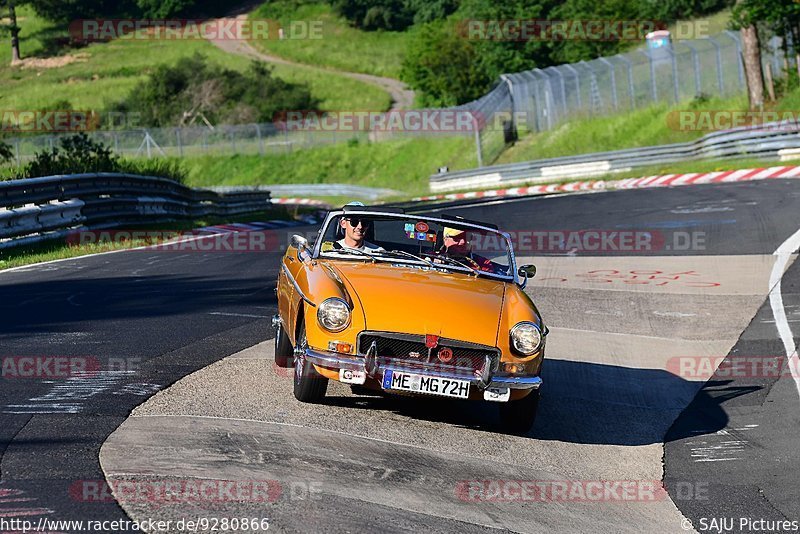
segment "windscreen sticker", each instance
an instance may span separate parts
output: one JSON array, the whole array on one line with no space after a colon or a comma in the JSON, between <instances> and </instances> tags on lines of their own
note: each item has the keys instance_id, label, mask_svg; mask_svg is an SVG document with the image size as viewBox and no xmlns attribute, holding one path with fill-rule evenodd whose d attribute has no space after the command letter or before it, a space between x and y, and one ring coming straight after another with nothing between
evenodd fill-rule
<instances>
[{"instance_id":1,"label":"windscreen sticker","mask_svg":"<svg viewBox=\"0 0 800 534\"><path fill-rule=\"evenodd\" d=\"M417 222L415 226L415 230L418 232L427 233L429 229L429 225L427 223L423 222Z\"/></svg>"},{"instance_id":2,"label":"windscreen sticker","mask_svg":"<svg viewBox=\"0 0 800 534\"><path fill-rule=\"evenodd\" d=\"M435 243L436 241L436 234L434 233L417 232L413 231L407 231L406 234L408 238L413 239L420 241L427 241Z\"/></svg>"},{"instance_id":3,"label":"windscreen sticker","mask_svg":"<svg viewBox=\"0 0 800 534\"><path fill-rule=\"evenodd\" d=\"M404 226L404 230L406 233L415 231L415 225L412 223L406 223Z\"/></svg>"}]
</instances>

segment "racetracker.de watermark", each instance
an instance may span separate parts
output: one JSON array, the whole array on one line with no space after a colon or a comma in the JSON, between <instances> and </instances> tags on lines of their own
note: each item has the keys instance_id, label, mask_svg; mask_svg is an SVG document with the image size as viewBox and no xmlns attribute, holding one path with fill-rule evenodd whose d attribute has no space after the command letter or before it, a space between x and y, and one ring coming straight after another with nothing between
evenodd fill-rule
<instances>
[{"instance_id":1,"label":"racetracker.de watermark","mask_svg":"<svg viewBox=\"0 0 800 534\"><path fill-rule=\"evenodd\" d=\"M6 356L0 357L0 379L55 379L88 378L100 377L107 373L133 373L141 370L142 358L107 357L102 360L94 356L40 355L32 356Z\"/></svg>"},{"instance_id":2,"label":"racetracker.de watermark","mask_svg":"<svg viewBox=\"0 0 800 534\"><path fill-rule=\"evenodd\" d=\"M323 482L303 479L295 479L282 481L269 479L234 479L163 478L153 479L144 478L132 480L84 480L77 480L69 486L68 492L73 501L85 503L145 503L151 505L164 505L194 503L274 503L280 499L294 501L316 500L321 498L323 491Z\"/></svg>"},{"instance_id":3,"label":"racetracker.de watermark","mask_svg":"<svg viewBox=\"0 0 800 534\"><path fill-rule=\"evenodd\" d=\"M101 129L110 130L137 127L141 125L141 114L134 112L98 112L90 110L0 110L0 133L74 133L95 131Z\"/></svg>"},{"instance_id":4,"label":"racetracker.de watermark","mask_svg":"<svg viewBox=\"0 0 800 534\"><path fill-rule=\"evenodd\" d=\"M74 246L97 245L123 245L142 246L154 251L167 252L236 252L261 253L277 251L279 247L278 234L273 230L262 230L217 232L161 230L133 229L111 229L109 230L76 230L67 234L66 239L68 245Z\"/></svg>"},{"instance_id":5,"label":"racetracker.de watermark","mask_svg":"<svg viewBox=\"0 0 800 534\"><path fill-rule=\"evenodd\" d=\"M661 501L667 499L667 493L660 481L638 480L518 480L497 479L493 480L464 480L457 483L455 493L460 500L471 502L517 502L521 503L534 502L648 502Z\"/></svg>"},{"instance_id":6,"label":"racetracker.de watermark","mask_svg":"<svg viewBox=\"0 0 800 534\"><path fill-rule=\"evenodd\" d=\"M552 253L577 252L608 252L643 253L661 251L701 251L706 249L706 232L690 232L682 231L664 232L656 230L589 229L591 230L519 230L509 232L515 252ZM505 246L495 234L475 233L469 236L469 242L474 252L502 252Z\"/></svg>"},{"instance_id":7,"label":"racetracker.de watermark","mask_svg":"<svg viewBox=\"0 0 800 534\"><path fill-rule=\"evenodd\" d=\"M651 32L667 29L667 24L662 21L644 19L640 20L615 20L581 19L559 20L535 19L467 19L458 22L456 29L458 36L470 40L508 41L641 41ZM709 20L678 21L669 33L673 40L702 39L710 37Z\"/></svg>"},{"instance_id":8,"label":"racetracker.de watermark","mask_svg":"<svg viewBox=\"0 0 800 534\"><path fill-rule=\"evenodd\" d=\"M102 366L99 359L89 356L64 356L40 355L38 356L9 356L0 358L0 377L4 379L28 378L37 379L50 379L80 377L92 376L101 370Z\"/></svg>"},{"instance_id":9,"label":"racetracker.de watermark","mask_svg":"<svg viewBox=\"0 0 800 534\"><path fill-rule=\"evenodd\" d=\"M741 378L779 378L783 376L800 377L798 366L785 356L755 356L731 355L729 356L680 356L671 358L667 361L666 370L675 375L688 380L699 380Z\"/></svg>"},{"instance_id":10,"label":"racetracker.de watermark","mask_svg":"<svg viewBox=\"0 0 800 534\"><path fill-rule=\"evenodd\" d=\"M133 19L81 19L72 21L69 26L69 34L75 41L102 42L124 37L145 40L227 40L231 41L292 39L299 40L317 40L323 38L323 20L306 20L292 21L284 25L273 19L215 19L211 20L193 19Z\"/></svg>"},{"instance_id":11,"label":"racetracker.de watermark","mask_svg":"<svg viewBox=\"0 0 800 534\"><path fill-rule=\"evenodd\" d=\"M343 131L347 132L368 131L419 132L473 132L481 129L488 123L481 113L463 110L421 110L383 111L335 111L323 112L311 110L278 111L273 117L273 122L279 129L289 131Z\"/></svg>"},{"instance_id":12,"label":"racetracker.de watermark","mask_svg":"<svg viewBox=\"0 0 800 534\"><path fill-rule=\"evenodd\" d=\"M800 111L753 111L731 110L674 110L667 114L666 121L669 128L678 131L715 131L739 128L743 129L763 131L783 131L796 132L800 131Z\"/></svg>"},{"instance_id":13,"label":"racetracker.de watermark","mask_svg":"<svg viewBox=\"0 0 800 534\"><path fill-rule=\"evenodd\" d=\"M163 479L116 480L109 483L104 480L79 480L69 486L69 495L74 501L88 503L107 503L116 501L122 504L135 503L145 503L153 505L196 503L216 503L237 502L268 503L277 501L284 489L277 480L229 480L186 478Z\"/></svg>"}]
</instances>

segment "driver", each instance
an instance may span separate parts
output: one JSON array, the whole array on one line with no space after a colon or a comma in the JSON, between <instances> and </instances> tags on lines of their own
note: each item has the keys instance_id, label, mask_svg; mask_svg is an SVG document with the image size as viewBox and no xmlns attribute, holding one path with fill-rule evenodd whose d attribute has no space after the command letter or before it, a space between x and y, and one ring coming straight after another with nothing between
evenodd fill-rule
<instances>
[{"instance_id":1,"label":"driver","mask_svg":"<svg viewBox=\"0 0 800 534\"><path fill-rule=\"evenodd\" d=\"M493 273L498 272L499 265L482 256L472 253L470 244L467 238L466 230L444 227L443 230L443 246L440 252L445 254L458 260L464 260L475 268L485 272L489 272Z\"/></svg>"},{"instance_id":2,"label":"driver","mask_svg":"<svg viewBox=\"0 0 800 534\"><path fill-rule=\"evenodd\" d=\"M366 240L366 236L372 221L356 215L350 215L342 218L339 223L345 234L344 238L337 241L336 243L343 248L357 249L363 251L373 251L382 252L386 250L381 247Z\"/></svg>"}]
</instances>

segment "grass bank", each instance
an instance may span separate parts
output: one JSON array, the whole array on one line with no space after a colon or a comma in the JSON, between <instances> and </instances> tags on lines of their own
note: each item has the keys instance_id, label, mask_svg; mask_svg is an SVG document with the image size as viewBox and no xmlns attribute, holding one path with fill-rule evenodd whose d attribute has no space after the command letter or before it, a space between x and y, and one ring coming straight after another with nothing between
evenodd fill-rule
<instances>
[{"instance_id":1,"label":"grass bank","mask_svg":"<svg viewBox=\"0 0 800 534\"><path fill-rule=\"evenodd\" d=\"M474 146L471 139L459 138L443 139L408 139L369 143L345 143L327 147L309 149L285 154L262 156L241 155L222 157L207 156L183 160L188 172L187 184L196 187L215 185L248 185L310 183L344 183L363 186L389 188L412 194L424 193L428 186L428 177L441 166L448 166L454 170L474 167L476 163Z\"/></svg>"},{"instance_id":2,"label":"grass bank","mask_svg":"<svg viewBox=\"0 0 800 534\"><path fill-rule=\"evenodd\" d=\"M336 14L327 2L301 4L291 1L281 0L263 4L250 14L251 19L264 19L277 20L285 30L286 39L266 39L253 41L254 46L265 52L301 63L333 69L399 78L402 63L408 43L412 36L411 32L365 31L354 28L343 18ZM303 27L320 28L318 38L304 38ZM292 26L298 28L292 36Z\"/></svg>"},{"instance_id":3,"label":"grass bank","mask_svg":"<svg viewBox=\"0 0 800 534\"><path fill-rule=\"evenodd\" d=\"M198 39L158 40L128 36L105 43L95 43L79 48L61 48L53 44L68 36L67 29L42 19L28 6L18 7L22 55L26 60L19 66L10 66L5 60L11 56L8 38L0 39L0 82L3 108L10 110L35 110L46 109L67 102L75 109L102 110L131 93L134 87L159 65L176 63L180 58L202 52L210 62L229 68L242 71L247 68L251 60L245 57L226 53L207 41ZM322 109L376 110L387 109L390 103L390 96L377 87L315 68L273 65L274 73L279 77L291 82L308 84L314 96L320 99Z\"/></svg>"}]
</instances>

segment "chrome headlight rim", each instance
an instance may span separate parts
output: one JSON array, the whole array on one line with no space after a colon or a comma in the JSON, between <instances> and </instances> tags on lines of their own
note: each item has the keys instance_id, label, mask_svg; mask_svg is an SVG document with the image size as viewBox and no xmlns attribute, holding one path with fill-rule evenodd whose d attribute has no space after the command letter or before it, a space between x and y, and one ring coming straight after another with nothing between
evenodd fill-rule
<instances>
[{"instance_id":1,"label":"chrome headlight rim","mask_svg":"<svg viewBox=\"0 0 800 534\"><path fill-rule=\"evenodd\" d=\"M317 308L317 321L324 330L335 333L343 331L350 325L352 317L352 311L348 303L344 299L337 297L331 297L324 300ZM326 307L331 305L334 302L341 303L347 311L346 321L341 326L332 326L325 323L321 317Z\"/></svg>"},{"instance_id":2,"label":"chrome headlight rim","mask_svg":"<svg viewBox=\"0 0 800 534\"><path fill-rule=\"evenodd\" d=\"M527 357L535 354L541 350L544 340L544 336L540 327L538 324L531 321L521 321L511 328L510 333L511 347L518 353ZM525 351L520 348L517 343L517 337L522 328L526 328L531 326L538 335L538 341L533 349L529 351Z\"/></svg>"}]
</instances>

